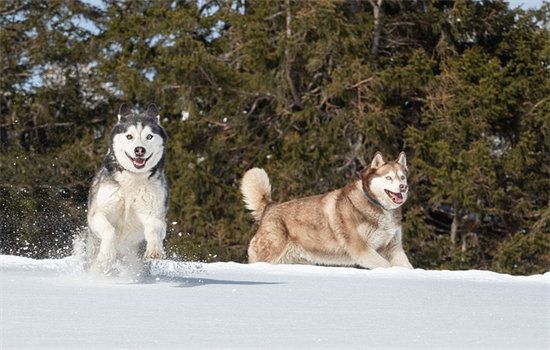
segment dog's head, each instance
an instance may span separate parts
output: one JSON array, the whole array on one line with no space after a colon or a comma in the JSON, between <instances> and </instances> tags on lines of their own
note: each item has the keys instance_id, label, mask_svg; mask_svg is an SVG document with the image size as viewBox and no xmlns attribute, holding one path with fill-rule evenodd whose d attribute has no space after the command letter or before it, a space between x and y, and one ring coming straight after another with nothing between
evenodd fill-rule
<instances>
[{"instance_id":1,"label":"dog's head","mask_svg":"<svg viewBox=\"0 0 550 350\"><path fill-rule=\"evenodd\" d=\"M407 177L408 170L405 152L401 152L395 161L386 162L379 151L373 157L370 167L364 170L361 175L364 193L371 201L380 205L387 210L399 208L407 199L408 192Z\"/></svg>"},{"instance_id":2,"label":"dog's head","mask_svg":"<svg viewBox=\"0 0 550 350\"><path fill-rule=\"evenodd\" d=\"M136 173L147 173L157 166L164 158L164 150L167 134L160 124L160 117L158 109L154 104L150 104L145 114L139 114L133 113L127 105L123 104L119 109L118 120L111 133L110 152L112 152L120 166L126 170Z\"/></svg>"}]
</instances>

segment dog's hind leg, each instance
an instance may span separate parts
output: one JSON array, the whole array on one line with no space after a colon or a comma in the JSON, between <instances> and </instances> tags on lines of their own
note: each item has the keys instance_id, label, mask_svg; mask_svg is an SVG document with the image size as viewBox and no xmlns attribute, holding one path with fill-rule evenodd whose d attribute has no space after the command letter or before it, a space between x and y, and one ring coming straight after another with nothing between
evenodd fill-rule
<instances>
[{"instance_id":1,"label":"dog's hind leg","mask_svg":"<svg viewBox=\"0 0 550 350\"><path fill-rule=\"evenodd\" d=\"M99 237L101 241L98 254L96 260L92 266L93 269L106 273L112 266L116 258L115 237L115 229L102 212L96 212L88 218L88 225L92 233Z\"/></svg>"},{"instance_id":2,"label":"dog's hind leg","mask_svg":"<svg viewBox=\"0 0 550 350\"><path fill-rule=\"evenodd\" d=\"M288 241L285 235L281 233L270 232L260 229L251 241L248 249L249 263L259 262L280 263L281 258L284 256L288 248Z\"/></svg>"}]
</instances>

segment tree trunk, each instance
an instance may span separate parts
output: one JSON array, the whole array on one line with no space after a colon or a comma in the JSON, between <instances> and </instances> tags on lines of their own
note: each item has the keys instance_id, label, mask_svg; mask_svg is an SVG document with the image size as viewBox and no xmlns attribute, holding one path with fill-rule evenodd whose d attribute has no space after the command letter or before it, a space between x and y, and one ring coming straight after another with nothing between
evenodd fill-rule
<instances>
[{"instance_id":1,"label":"tree trunk","mask_svg":"<svg viewBox=\"0 0 550 350\"><path fill-rule=\"evenodd\" d=\"M371 48L371 53L374 57L378 52L381 33L381 19L382 15L381 8L383 0L370 0L370 2L373 7L374 25L373 42Z\"/></svg>"},{"instance_id":2,"label":"tree trunk","mask_svg":"<svg viewBox=\"0 0 550 350\"><path fill-rule=\"evenodd\" d=\"M291 24L292 17L291 16L291 11L290 0L286 0L286 30L285 63L285 78L287 82L293 100L293 104L296 106L301 107L301 103L292 79L291 75L293 59L290 52L290 44L292 35Z\"/></svg>"},{"instance_id":3,"label":"tree trunk","mask_svg":"<svg viewBox=\"0 0 550 350\"><path fill-rule=\"evenodd\" d=\"M459 225L459 213L458 209L455 209L451 226L450 235L450 239L453 246L454 246L456 242L458 229Z\"/></svg>"}]
</instances>

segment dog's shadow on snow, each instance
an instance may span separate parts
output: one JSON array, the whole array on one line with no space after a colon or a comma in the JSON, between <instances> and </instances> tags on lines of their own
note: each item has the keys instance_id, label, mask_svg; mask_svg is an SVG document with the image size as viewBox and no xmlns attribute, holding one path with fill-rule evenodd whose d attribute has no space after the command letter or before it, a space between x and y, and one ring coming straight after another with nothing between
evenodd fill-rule
<instances>
[{"instance_id":1,"label":"dog's shadow on snow","mask_svg":"<svg viewBox=\"0 0 550 350\"><path fill-rule=\"evenodd\" d=\"M173 287L184 288L188 288L205 286L210 285L229 285L242 286L265 285L270 285L287 284L283 282L252 281L244 280L229 280L205 278L193 277L177 277L155 276L149 276L135 283L140 284L144 284L167 283L178 283Z\"/></svg>"}]
</instances>

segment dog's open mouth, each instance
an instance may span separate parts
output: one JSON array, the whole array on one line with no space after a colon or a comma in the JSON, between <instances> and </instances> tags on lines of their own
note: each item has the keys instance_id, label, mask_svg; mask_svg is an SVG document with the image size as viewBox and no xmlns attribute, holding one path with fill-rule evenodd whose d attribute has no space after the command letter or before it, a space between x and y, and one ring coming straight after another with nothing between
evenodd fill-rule
<instances>
[{"instance_id":1,"label":"dog's open mouth","mask_svg":"<svg viewBox=\"0 0 550 350\"><path fill-rule=\"evenodd\" d=\"M385 190L386 193L395 204L402 204L403 202L403 197L401 193L397 193L387 190Z\"/></svg>"},{"instance_id":2,"label":"dog's open mouth","mask_svg":"<svg viewBox=\"0 0 550 350\"><path fill-rule=\"evenodd\" d=\"M139 157L134 158L130 156L126 153L127 157L131 160L133 164L136 169L141 169L145 166L147 161L151 158L152 154L147 158Z\"/></svg>"}]
</instances>

